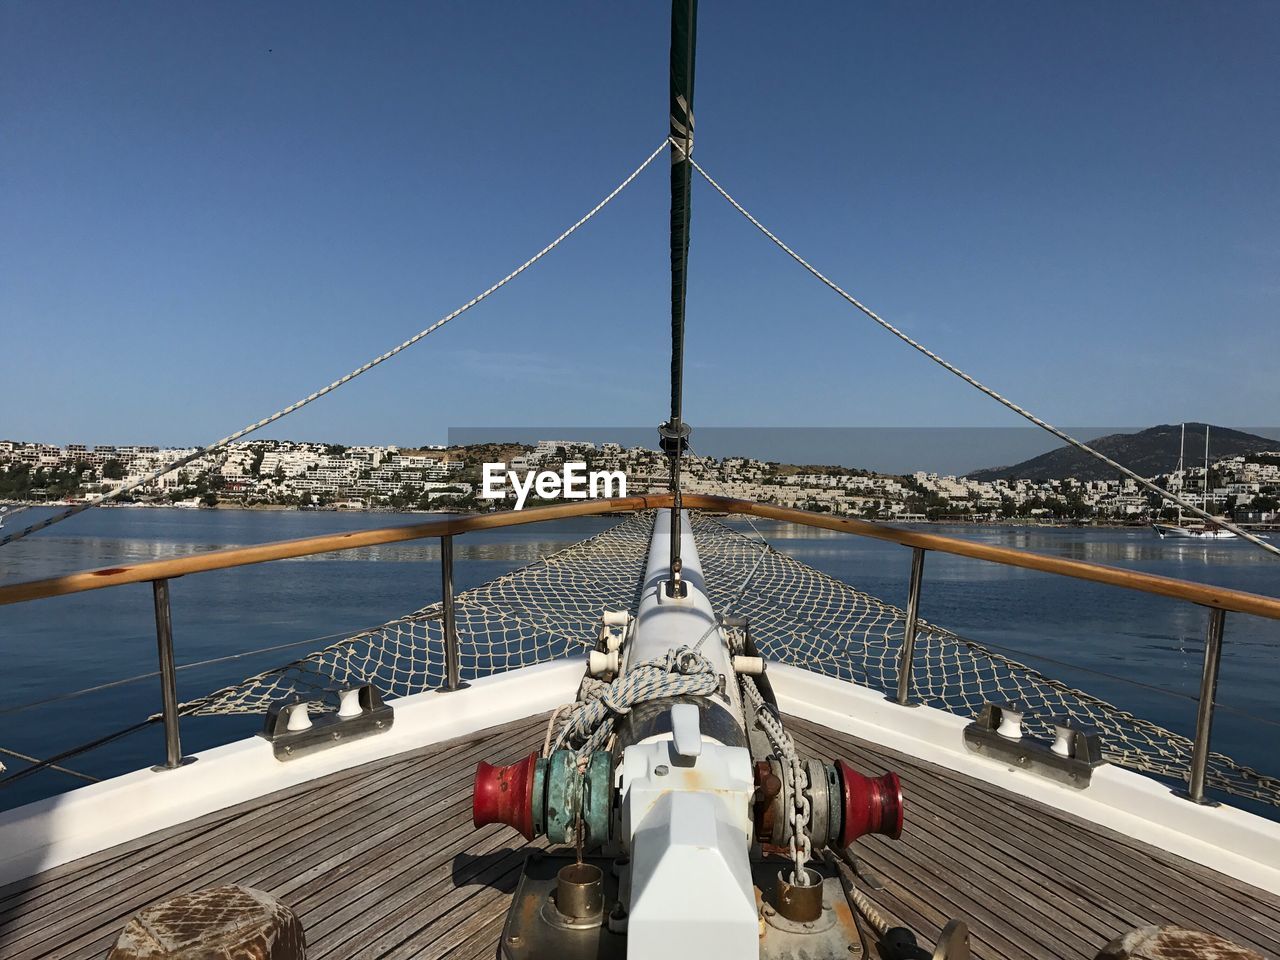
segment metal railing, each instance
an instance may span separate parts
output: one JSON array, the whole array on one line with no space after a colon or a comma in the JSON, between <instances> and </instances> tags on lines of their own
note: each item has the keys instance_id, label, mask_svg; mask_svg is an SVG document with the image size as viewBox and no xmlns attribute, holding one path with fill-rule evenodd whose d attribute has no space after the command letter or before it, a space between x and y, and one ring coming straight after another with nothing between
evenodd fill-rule
<instances>
[{"instance_id":1,"label":"metal railing","mask_svg":"<svg viewBox=\"0 0 1280 960\"><path fill-rule=\"evenodd\" d=\"M1210 748L1210 740L1217 687L1226 612L1220 609L1211 609L1208 618L1200 692L1197 708L1196 726L1189 780L1188 797L1198 803L1206 803L1205 790L1206 771Z\"/></svg>"},{"instance_id":2,"label":"metal railing","mask_svg":"<svg viewBox=\"0 0 1280 960\"><path fill-rule=\"evenodd\" d=\"M533 524L575 517L623 513L673 506L670 493L591 501L306 538L210 552L186 557L81 572L0 587L0 606L146 581L153 585L166 748L165 763L155 769L172 769L183 764L179 733L179 716L168 584L173 577L264 562L436 537L440 538L445 677L444 692L465 688L461 675L454 600L453 537L467 532ZM684 494L684 508L759 517L893 542L913 549L904 638L898 666L897 703L912 707L912 669L922 590L925 553L933 551L1109 585L1205 606L1209 613L1187 796L1196 803L1206 803L1205 784L1226 614L1233 611L1280 621L1280 602L1278 598L1005 547L994 546L862 520L722 497Z\"/></svg>"},{"instance_id":3,"label":"metal railing","mask_svg":"<svg viewBox=\"0 0 1280 960\"><path fill-rule=\"evenodd\" d=\"M1207 622L1203 668L1197 710L1192 756L1189 768L1189 784L1185 796L1199 804L1217 805L1205 795L1206 779L1226 612L1220 608L1210 608ZM903 706L918 706L911 699L915 640L919 623L919 611L925 550L916 546L913 555L903 642L898 661L898 680L896 702Z\"/></svg>"},{"instance_id":4,"label":"metal railing","mask_svg":"<svg viewBox=\"0 0 1280 960\"><path fill-rule=\"evenodd\" d=\"M182 765L179 723L175 657L173 648L172 625L168 579L159 579L152 582L154 601L163 719L166 747L166 760L163 766L154 769L174 769Z\"/></svg>"},{"instance_id":5,"label":"metal railing","mask_svg":"<svg viewBox=\"0 0 1280 960\"><path fill-rule=\"evenodd\" d=\"M920 592L922 582L925 551L916 546L913 551L903 644L900 655L898 675L897 703L904 706L911 705L910 696L915 641L918 629Z\"/></svg>"},{"instance_id":6,"label":"metal railing","mask_svg":"<svg viewBox=\"0 0 1280 960\"><path fill-rule=\"evenodd\" d=\"M195 760L191 757L183 757L180 738L180 719L168 578L151 581L153 589L162 708L162 719L166 749L165 762L152 768L156 771L172 770ZM440 536L441 554L442 619L445 667L445 684L438 692L452 692L469 686L461 680L460 660L456 623L453 581L453 535Z\"/></svg>"},{"instance_id":7,"label":"metal railing","mask_svg":"<svg viewBox=\"0 0 1280 960\"><path fill-rule=\"evenodd\" d=\"M441 536L442 622L445 662L445 686L441 689L446 692L458 690L466 686L461 679L453 584L453 535Z\"/></svg>"}]
</instances>

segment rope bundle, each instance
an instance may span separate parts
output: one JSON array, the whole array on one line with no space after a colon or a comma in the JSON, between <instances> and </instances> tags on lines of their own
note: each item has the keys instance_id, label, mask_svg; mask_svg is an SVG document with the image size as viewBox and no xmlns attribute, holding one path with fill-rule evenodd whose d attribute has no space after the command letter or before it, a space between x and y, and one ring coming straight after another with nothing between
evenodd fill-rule
<instances>
[{"instance_id":1,"label":"rope bundle","mask_svg":"<svg viewBox=\"0 0 1280 960\"><path fill-rule=\"evenodd\" d=\"M683 695L708 695L717 689L719 681L708 658L686 646L671 651L662 659L641 662L630 667L625 674L608 683L594 678L585 678L578 699L555 739L555 749L577 742L579 755L585 756L603 747L612 733L616 717L626 714L637 704L652 700ZM558 710L553 722L560 716Z\"/></svg>"}]
</instances>

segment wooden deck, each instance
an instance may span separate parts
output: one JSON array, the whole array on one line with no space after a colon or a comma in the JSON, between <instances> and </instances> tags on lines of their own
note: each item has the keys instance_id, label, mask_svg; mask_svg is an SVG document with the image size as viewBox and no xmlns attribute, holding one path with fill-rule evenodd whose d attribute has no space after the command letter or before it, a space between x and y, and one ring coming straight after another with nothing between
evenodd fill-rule
<instances>
[{"instance_id":1,"label":"wooden deck","mask_svg":"<svg viewBox=\"0 0 1280 960\"><path fill-rule=\"evenodd\" d=\"M512 762L541 744L544 718L535 718L351 770L250 802L40 874L0 890L0 956L6 960L101 960L130 914L146 905L179 892L233 881L278 895L300 914L307 933L309 959L492 957L525 848L522 838L505 826L474 830L470 823L470 781L475 761ZM802 752L828 759L840 754L868 773L897 769L908 800L905 836L898 843L879 838L860 842L862 861L880 875L885 889L866 891L889 916L931 942L947 919L957 915L969 921L977 958L1089 958L1115 934L1149 923L1173 923L1222 934L1271 956L1280 955L1280 898L982 783L794 719L788 725Z\"/></svg>"}]
</instances>

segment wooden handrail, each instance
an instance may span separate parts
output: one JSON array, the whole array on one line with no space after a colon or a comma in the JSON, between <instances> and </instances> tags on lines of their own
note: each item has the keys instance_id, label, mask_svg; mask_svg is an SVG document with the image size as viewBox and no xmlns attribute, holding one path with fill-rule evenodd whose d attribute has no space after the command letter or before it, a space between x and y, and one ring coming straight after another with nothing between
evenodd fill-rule
<instances>
[{"instance_id":1,"label":"wooden handrail","mask_svg":"<svg viewBox=\"0 0 1280 960\"><path fill-rule=\"evenodd\" d=\"M899 528L864 520L810 512L749 501L686 494L683 499L686 507L755 516L868 537L913 547L1094 582L1187 601L1232 612L1245 613L1271 619L1280 619L1280 599L1262 595L1084 561L1074 560Z\"/></svg>"},{"instance_id":2,"label":"wooden handrail","mask_svg":"<svg viewBox=\"0 0 1280 960\"><path fill-rule=\"evenodd\" d=\"M0 605L252 564L386 544L577 517L669 507L673 501L669 494L582 501L526 510L457 517L423 523L341 533L215 551L178 558L79 572L47 579L0 586ZM899 528L869 521L716 496L684 494L686 508L760 517L862 536L928 550L1089 581L1190 602L1214 608L1280 620L1280 599L1162 576Z\"/></svg>"},{"instance_id":3,"label":"wooden handrail","mask_svg":"<svg viewBox=\"0 0 1280 960\"><path fill-rule=\"evenodd\" d=\"M145 582L234 567L407 541L577 517L619 512L632 512L671 505L671 495L657 495L595 500L523 510L453 517L429 522L339 533L205 552L184 557L76 572L58 577L0 586L0 605L71 594L125 584Z\"/></svg>"}]
</instances>

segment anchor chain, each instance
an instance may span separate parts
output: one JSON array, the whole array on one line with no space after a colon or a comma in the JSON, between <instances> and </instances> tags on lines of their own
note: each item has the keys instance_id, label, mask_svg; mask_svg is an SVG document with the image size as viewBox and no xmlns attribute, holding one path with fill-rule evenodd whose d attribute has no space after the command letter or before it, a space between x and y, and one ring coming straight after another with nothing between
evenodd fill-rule
<instances>
[{"instance_id":1,"label":"anchor chain","mask_svg":"<svg viewBox=\"0 0 1280 960\"><path fill-rule=\"evenodd\" d=\"M806 767L778 718L771 712L760 693L753 677L743 675L741 685L744 697L753 707L757 720L771 742L781 761L793 805L787 815L791 828L788 845L794 868L791 883L797 886L808 886L806 865L812 856L812 845L809 830L812 809L808 794L809 782Z\"/></svg>"}]
</instances>

